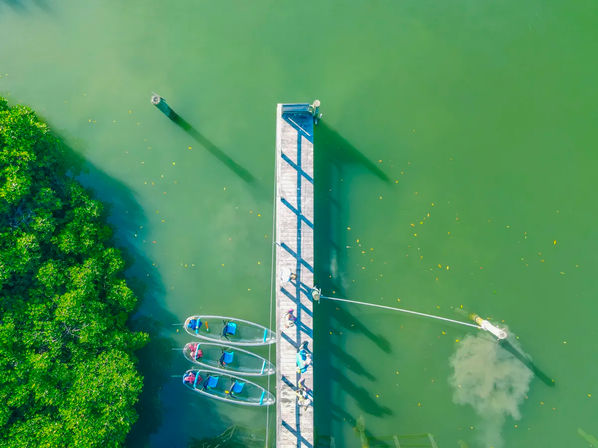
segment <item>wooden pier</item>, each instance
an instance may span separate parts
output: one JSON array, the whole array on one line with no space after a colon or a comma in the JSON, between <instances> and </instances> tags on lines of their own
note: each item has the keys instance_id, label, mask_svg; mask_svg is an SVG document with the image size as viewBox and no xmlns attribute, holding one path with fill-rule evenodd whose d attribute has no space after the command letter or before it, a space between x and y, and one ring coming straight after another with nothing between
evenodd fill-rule
<instances>
[{"instance_id":1,"label":"wooden pier","mask_svg":"<svg viewBox=\"0 0 598 448\"><path fill-rule=\"evenodd\" d=\"M276 274L277 388L277 415L276 448L310 448L314 447L313 408L313 365L309 366L306 372L301 375L298 371L296 358L299 347L306 342L308 351L313 352L313 302L311 293L314 283L314 211L313 138L314 118L309 104L278 104L277 111L276 146L276 257L275 262ZM301 380L312 400L301 400L296 392ZM296 319L295 325L287 326L286 316L291 308Z\"/></svg>"}]
</instances>

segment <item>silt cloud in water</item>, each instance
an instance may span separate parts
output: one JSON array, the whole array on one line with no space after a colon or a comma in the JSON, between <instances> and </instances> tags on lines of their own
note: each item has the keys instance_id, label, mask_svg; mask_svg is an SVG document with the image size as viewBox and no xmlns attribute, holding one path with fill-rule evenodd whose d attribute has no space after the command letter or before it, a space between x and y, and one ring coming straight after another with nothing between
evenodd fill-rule
<instances>
[{"instance_id":1,"label":"silt cloud in water","mask_svg":"<svg viewBox=\"0 0 598 448\"><path fill-rule=\"evenodd\" d=\"M475 336L469 335L464 338L451 358L450 362L453 372L448 381L454 389L453 399L456 404L471 405L482 420L480 439L481 446L498 448L502 446L501 429L507 417L518 420L520 416L519 407L528 392L533 373L509 352L500 347L496 341L484 334Z\"/></svg>"}]
</instances>

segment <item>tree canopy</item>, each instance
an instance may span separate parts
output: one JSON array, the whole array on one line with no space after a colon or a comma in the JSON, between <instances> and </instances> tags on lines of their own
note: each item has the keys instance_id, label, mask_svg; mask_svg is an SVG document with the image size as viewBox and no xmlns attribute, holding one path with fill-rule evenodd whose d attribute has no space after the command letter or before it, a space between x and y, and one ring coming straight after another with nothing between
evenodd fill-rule
<instances>
[{"instance_id":1,"label":"tree canopy","mask_svg":"<svg viewBox=\"0 0 598 448\"><path fill-rule=\"evenodd\" d=\"M142 378L136 368L135 351L145 344L148 335L128 329L126 320L138 301L123 278L124 261L119 251L110 245L111 231L106 224L101 203L94 198L70 175L63 144L31 110L22 106L10 107L5 99L0 99L0 445L8 447L97 447L120 446L137 417L134 407L142 388Z\"/></svg>"}]
</instances>

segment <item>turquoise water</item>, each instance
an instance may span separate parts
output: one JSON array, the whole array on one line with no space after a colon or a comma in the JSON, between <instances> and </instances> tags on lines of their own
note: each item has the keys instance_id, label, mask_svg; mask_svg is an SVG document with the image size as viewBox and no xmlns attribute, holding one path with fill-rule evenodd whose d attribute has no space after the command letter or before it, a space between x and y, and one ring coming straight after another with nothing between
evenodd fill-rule
<instances>
[{"instance_id":1,"label":"turquoise water","mask_svg":"<svg viewBox=\"0 0 598 448\"><path fill-rule=\"evenodd\" d=\"M577 430L597 435L596 324L596 202L593 198L598 90L595 83L598 12L595 2L477 2L333 1L177 2L99 2L0 0L0 94L35 109L89 166L81 179L109 203L118 241L134 261L129 274L144 299L133 324L151 331L154 341L139 355L147 386L130 446L185 446L194 438L215 436L235 422L263 446L267 412L226 406L193 396L171 376L186 370L187 362L172 349L188 341L173 325L192 313L233 314L264 324L268 323L275 116L276 102L321 100L324 119L316 132L316 272L324 293L466 319L461 309L506 322L523 349L557 385L551 388L535 378L518 407L522 419L506 418L498 436L488 441L484 418L469 405L454 404L450 360L471 329L366 308L322 302L316 310L316 428L320 445L361 446L355 423L362 416L370 446L391 446L393 434L432 432L440 447L458 446L459 439L471 446L588 446ZM189 133L173 124L148 102L155 90L196 130Z\"/></svg>"}]
</instances>

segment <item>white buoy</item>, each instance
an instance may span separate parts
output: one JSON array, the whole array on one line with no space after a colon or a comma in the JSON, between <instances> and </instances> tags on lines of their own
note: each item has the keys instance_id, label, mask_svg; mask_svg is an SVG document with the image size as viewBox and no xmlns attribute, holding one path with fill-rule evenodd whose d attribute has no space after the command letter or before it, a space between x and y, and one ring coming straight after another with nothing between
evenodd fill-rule
<instances>
[{"instance_id":1,"label":"white buoy","mask_svg":"<svg viewBox=\"0 0 598 448\"><path fill-rule=\"evenodd\" d=\"M151 97L151 102L152 104L157 106L161 101L162 99L158 94L154 93L153 93Z\"/></svg>"},{"instance_id":2,"label":"white buoy","mask_svg":"<svg viewBox=\"0 0 598 448\"><path fill-rule=\"evenodd\" d=\"M312 298L319 303L321 296L321 289L314 287L311 292Z\"/></svg>"},{"instance_id":3,"label":"white buoy","mask_svg":"<svg viewBox=\"0 0 598 448\"><path fill-rule=\"evenodd\" d=\"M322 118L322 114L319 112L320 106L320 100L316 99L312 104L308 106L308 112L312 114L314 120L314 124L316 124L317 126L318 121Z\"/></svg>"},{"instance_id":4,"label":"white buoy","mask_svg":"<svg viewBox=\"0 0 598 448\"><path fill-rule=\"evenodd\" d=\"M170 107L167 103L165 99L156 93L153 93L150 99L151 103L152 104L169 118L174 121L178 116Z\"/></svg>"},{"instance_id":5,"label":"white buoy","mask_svg":"<svg viewBox=\"0 0 598 448\"><path fill-rule=\"evenodd\" d=\"M484 330L489 332L499 339L505 339L509 336L506 331L494 325L493 324L477 315L473 315L473 320Z\"/></svg>"}]
</instances>

